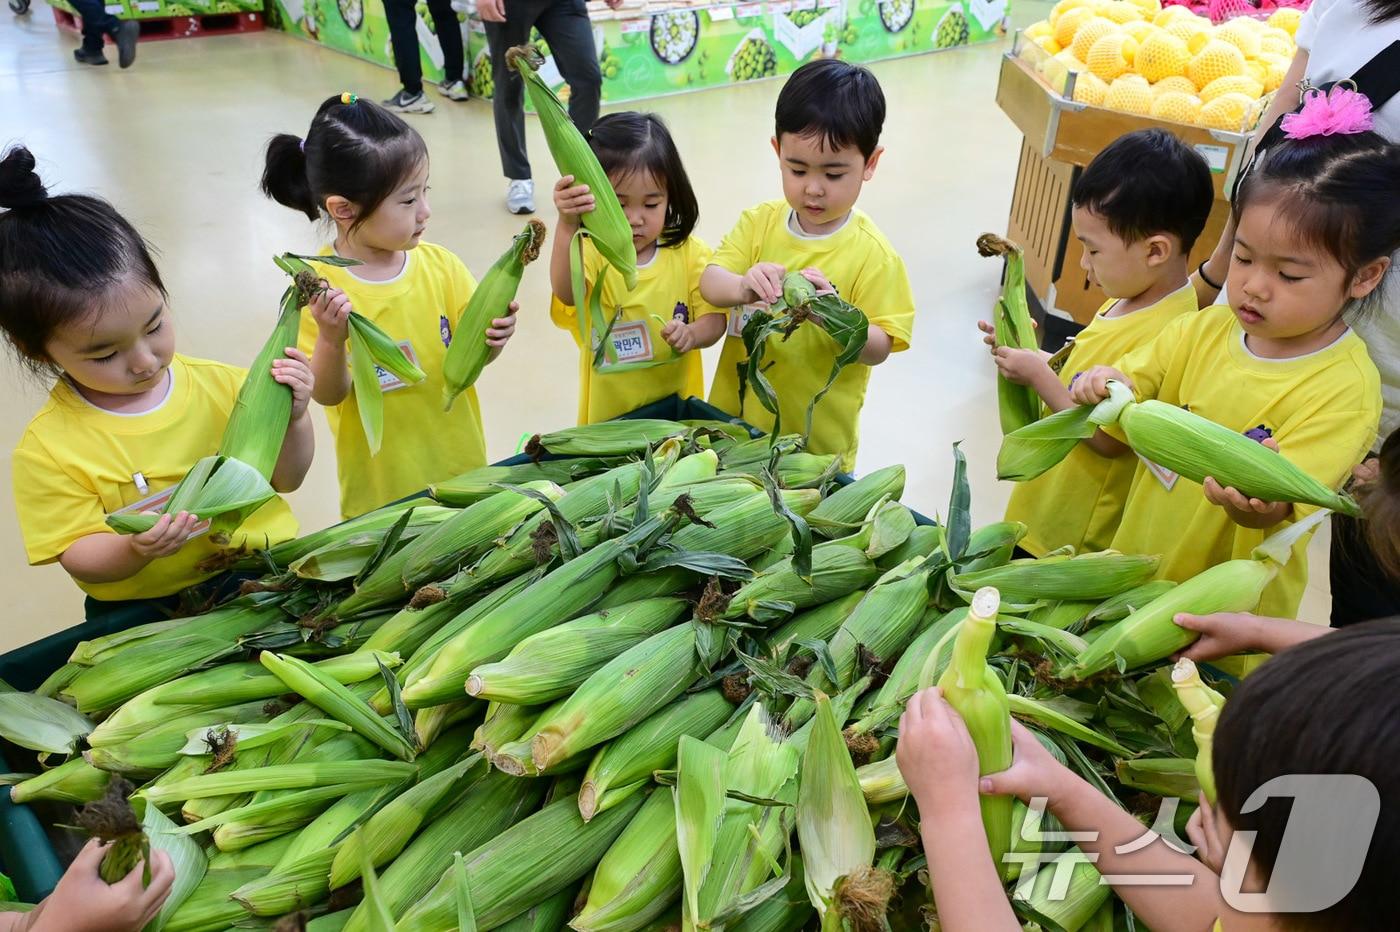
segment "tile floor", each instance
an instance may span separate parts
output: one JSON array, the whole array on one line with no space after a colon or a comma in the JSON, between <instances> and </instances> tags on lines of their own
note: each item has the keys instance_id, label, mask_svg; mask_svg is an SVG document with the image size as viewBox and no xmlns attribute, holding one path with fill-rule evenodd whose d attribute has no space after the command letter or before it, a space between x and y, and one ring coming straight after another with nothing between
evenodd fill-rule
<instances>
[{"instance_id":1,"label":"tile floor","mask_svg":"<svg viewBox=\"0 0 1400 932\"><path fill-rule=\"evenodd\" d=\"M262 147L274 132L303 133L319 101L343 89L382 99L397 89L392 72L276 33L145 43L130 71L78 66L70 56L77 39L56 30L47 7L39 2L27 18L0 11L0 143L23 141L39 156L43 178L53 189L94 191L112 200L155 244L177 319L181 352L247 364L265 337L283 284L268 258L282 250L308 251L318 246L320 230L257 193ZM931 514L943 509L951 471L950 444L961 439L970 463L976 521L999 519L1009 490L995 481L992 468L998 441L993 370L974 329L999 288L999 266L976 256L972 241L984 230L1004 231L1017 155L1019 134L993 103L1000 46L992 44L875 65L889 100L885 158L860 201L906 258L919 307L913 348L879 368L872 381L863 421L859 470L902 461L910 470L906 502ZM645 104L669 121L699 192L702 236L717 243L743 207L781 194L769 141L777 81L658 99ZM412 117L433 155L433 217L427 237L455 250L479 275L521 224L505 211L489 104L439 100L436 114ZM574 344L547 320L547 278L542 265L528 275L521 292L522 319L511 349L480 380L489 454L494 460L514 452L524 433L571 424L576 410ZM80 621L82 599L60 568L26 566L9 495L0 494L0 587L10 606L0 626L0 651ZM336 518L333 447L319 417L320 457L291 503L308 530ZM0 448L7 487L10 451L47 389L7 362L0 386L14 400L0 411ZM1312 547L1317 587L1309 591L1302 615L1326 618L1325 539ZM528 127L542 204L556 176L534 121ZM1049 3L1017 1L1013 19L1021 26L1045 15Z\"/></svg>"}]
</instances>

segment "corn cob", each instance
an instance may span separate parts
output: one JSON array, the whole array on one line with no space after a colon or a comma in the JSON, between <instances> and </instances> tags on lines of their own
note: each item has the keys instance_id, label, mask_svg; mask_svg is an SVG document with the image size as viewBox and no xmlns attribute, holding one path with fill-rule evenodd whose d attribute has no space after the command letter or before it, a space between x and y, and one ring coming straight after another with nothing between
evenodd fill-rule
<instances>
[{"instance_id":1,"label":"corn cob","mask_svg":"<svg viewBox=\"0 0 1400 932\"><path fill-rule=\"evenodd\" d=\"M1093 607L1082 618L1086 624L1119 621L1177 586L1175 581L1163 579L1155 579L1104 601Z\"/></svg>"},{"instance_id":2,"label":"corn cob","mask_svg":"<svg viewBox=\"0 0 1400 932\"><path fill-rule=\"evenodd\" d=\"M1216 798L1213 764L1213 736L1225 698L1203 682L1195 665L1189 658L1180 658L1172 671L1171 680L1179 700L1192 719L1192 735L1197 748L1195 768L1197 779L1208 803L1214 805Z\"/></svg>"},{"instance_id":3,"label":"corn cob","mask_svg":"<svg viewBox=\"0 0 1400 932\"><path fill-rule=\"evenodd\" d=\"M640 795L587 823L582 823L572 799L560 799L472 850L465 860L479 927L492 928L572 884L594 867L641 806L643 799ZM453 872L449 869L430 892L406 913L398 923L398 932L447 932L456 927Z\"/></svg>"},{"instance_id":4,"label":"corn cob","mask_svg":"<svg viewBox=\"0 0 1400 932\"><path fill-rule=\"evenodd\" d=\"M12 785L9 790L9 799L14 804L22 804L41 800L71 803L81 805L102 798L107 788L111 774L94 767L81 757L76 757L60 765Z\"/></svg>"},{"instance_id":5,"label":"corn cob","mask_svg":"<svg viewBox=\"0 0 1400 932\"><path fill-rule=\"evenodd\" d=\"M396 341L371 321L355 312L351 312L348 321L350 367L355 403L370 455L376 455L381 447L383 431L383 395L379 375L381 368L391 373L403 382L411 384L421 381L426 375L403 352ZM325 256L316 261L327 261Z\"/></svg>"},{"instance_id":6,"label":"corn cob","mask_svg":"<svg viewBox=\"0 0 1400 932\"><path fill-rule=\"evenodd\" d=\"M370 561L378 556L388 534L398 523L350 534L327 543L291 563L287 568L299 578L327 582L338 582L353 579L363 573ZM456 514L458 510L427 504L425 499L419 499L419 504L398 532L400 547L433 529Z\"/></svg>"},{"instance_id":7,"label":"corn cob","mask_svg":"<svg viewBox=\"0 0 1400 932\"><path fill-rule=\"evenodd\" d=\"M578 797L580 812L585 822L640 790L649 782L654 771L670 768L674 763L677 742L681 736L704 737L720 727L731 715L733 708L719 690L710 689L683 697L657 712L600 749L594 756L586 772Z\"/></svg>"},{"instance_id":8,"label":"corn cob","mask_svg":"<svg viewBox=\"0 0 1400 932\"><path fill-rule=\"evenodd\" d=\"M631 229L610 182L589 145L560 102L536 70L544 64L544 57L533 46L525 45L506 51L506 63L519 73L531 102L540 119L551 154L561 175L572 175L576 185L587 185L594 198L595 207L580 217L582 228L587 231L599 253L622 277L628 291L635 289L637 280L636 253ZM582 301L582 295L575 294L574 301Z\"/></svg>"},{"instance_id":9,"label":"corn cob","mask_svg":"<svg viewBox=\"0 0 1400 932\"><path fill-rule=\"evenodd\" d=\"M484 845L537 809L545 788L542 781L522 780L493 772L471 787L451 809L427 825L389 865L381 878L385 905L397 920L431 891L451 862L454 850L472 851ZM368 911L356 909L345 926L345 932L369 932Z\"/></svg>"},{"instance_id":10,"label":"corn cob","mask_svg":"<svg viewBox=\"0 0 1400 932\"><path fill-rule=\"evenodd\" d=\"M293 691L338 720L350 725L358 733L399 759L411 761L416 755L416 748L399 732L389 725L365 703L343 686L314 667L296 658L265 651L260 656L260 661Z\"/></svg>"},{"instance_id":11,"label":"corn cob","mask_svg":"<svg viewBox=\"0 0 1400 932\"><path fill-rule=\"evenodd\" d=\"M604 611L642 600L675 596L699 582L699 574L682 567L669 567L664 569L631 575L622 579L593 606L595 611Z\"/></svg>"},{"instance_id":12,"label":"corn cob","mask_svg":"<svg viewBox=\"0 0 1400 932\"><path fill-rule=\"evenodd\" d=\"M1020 522L998 522L976 529L971 535L960 568L961 572L972 572L1004 565L1010 561L1016 545L1027 534L1028 528Z\"/></svg>"},{"instance_id":13,"label":"corn cob","mask_svg":"<svg viewBox=\"0 0 1400 932\"><path fill-rule=\"evenodd\" d=\"M822 918L822 928L841 929L843 917L841 889L871 869L876 849L875 831L851 759L827 695L818 692L813 726L802 763L800 787L796 807L796 830L804 858L806 888L810 900Z\"/></svg>"},{"instance_id":14,"label":"corn cob","mask_svg":"<svg viewBox=\"0 0 1400 932\"><path fill-rule=\"evenodd\" d=\"M969 613L960 626L954 644L952 660L938 682L945 699L963 719L977 749L980 775L998 773L1010 767L1012 760L1009 705L1001 679L987 664L987 654L996 631L999 596L995 589L983 588L974 596ZM980 801L984 825L993 862L999 873L1006 875L1003 857L1012 840L1012 797L983 796Z\"/></svg>"},{"instance_id":15,"label":"corn cob","mask_svg":"<svg viewBox=\"0 0 1400 932\"><path fill-rule=\"evenodd\" d=\"M903 652L886 680L870 703L872 709L894 711L896 717L900 713L906 700L925 685L936 682L951 659L953 638L969 610L964 606L945 613L935 608L929 609L920 623L922 630Z\"/></svg>"},{"instance_id":16,"label":"corn cob","mask_svg":"<svg viewBox=\"0 0 1400 932\"><path fill-rule=\"evenodd\" d=\"M811 513L809 522L815 531L830 537L839 536L859 526L877 503L886 498L897 501L903 492L906 475L902 464L877 470L835 491L821 502Z\"/></svg>"},{"instance_id":17,"label":"corn cob","mask_svg":"<svg viewBox=\"0 0 1400 932\"><path fill-rule=\"evenodd\" d=\"M557 932L568 928L568 922L576 900L582 892L571 888L565 888L503 924L497 927L498 932Z\"/></svg>"},{"instance_id":18,"label":"corn cob","mask_svg":"<svg viewBox=\"0 0 1400 932\"><path fill-rule=\"evenodd\" d=\"M1090 419L1101 426L1116 422L1133 450L1149 460L1199 484L1208 476L1248 496L1266 501L1307 503L1355 517L1360 515L1359 506L1351 496L1327 487L1279 454L1248 437L1184 409L1154 400L1135 402L1132 390L1119 383L1109 382L1110 397L1098 405Z\"/></svg>"},{"instance_id":19,"label":"corn cob","mask_svg":"<svg viewBox=\"0 0 1400 932\"><path fill-rule=\"evenodd\" d=\"M1012 895L1013 901L1044 928L1076 930L1082 929L1109 899L1113 889L1101 876L1088 857L1077 848L1072 848L1041 864L1032 878L1023 877Z\"/></svg>"},{"instance_id":20,"label":"corn cob","mask_svg":"<svg viewBox=\"0 0 1400 932\"><path fill-rule=\"evenodd\" d=\"M834 541L817 545L812 549L810 578L806 581L796 572L790 558L761 573L741 587L731 598L723 617L729 619L747 616L764 622L791 614L796 611L828 603L871 584L878 574L872 561L861 551Z\"/></svg>"},{"instance_id":21,"label":"corn cob","mask_svg":"<svg viewBox=\"0 0 1400 932\"><path fill-rule=\"evenodd\" d=\"M891 756L875 761L857 768L857 776L863 794L868 804L873 807L905 799L909 793L899 769L895 757Z\"/></svg>"},{"instance_id":22,"label":"corn cob","mask_svg":"<svg viewBox=\"0 0 1400 932\"><path fill-rule=\"evenodd\" d=\"M586 750L623 733L671 701L693 683L699 671L696 657L697 637L695 624L685 624L659 633L619 655L587 679L563 704L535 725L530 755L541 773Z\"/></svg>"},{"instance_id":23,"label":"corn cob","mask_svg":"<svg viewBox=\"0 0 1400 932\"><path fill-rule=\"evenodd\" d=\"M951 583L955 589L969 592L989 586L997 589L1010 601L1081 599L1105 599L1137 587L1151 578L1159 562L1159 557L1120 554L1112 550L1075 556L1049 556L1038 559L1015 560L1003 566L955 575Z\"/></svg>"},{"instance_id":24,"label":"corn cob","mask_svg":"<svg viewBox=\"0 0 1400 932\"><path fill-rule=\"evenodd\" d=\"M1092 406L1076 406L1056 412L1005 434L998 452L996 463L998 480L1028 481L1038 477L1059 463L1082 442L1092 437L1097 429L1089 419L1093 410Z\"/></svg>"},{"instance_id":25,"label":"corn cob","mask_svg":"<svg viewBox=\"0 0 1400 932\"><path fill-rule=\"evenodd\" d=\"M354 656L373 651L390 652L396 655L412 656L435 635L475 602L472 595L460 595L448 596L420 607L413 602L396 612L349 656ZM373 704L376 709L388 712L390 708ZM384 699L387 704L387 692Z\"/></svg>"},{"instance_id":26,"label":"corn cob","mask_svg":"<svg viewBox=\"0 0 1400 932\"><path fill-rule=\"evenodd\" d=\"M231 927L248 916L246 910L238 903L230 898L230 894L245 883L254 879L263 872L263 868L252 866L207 871L191 895L173 913L164 927L167 932L217 932Z\"/></svg>"},{"instance_id":27,"label":"corn cob","mask_svg":"<svg viewBox=\"0 0 1400 932\"><path fill-rule=\"evenodd\" d=\"M235 570L266 570L269 563L279 568L284 568L318 550L357 535L386 532L400 518L403 511L425 505L421 499L405 499L328 527L250 554L234 566Z\"/></svg>"},{"instance_id":28,"label":"corn cob","mask_svg":"<svg viewBox=\"0 0 1400 932\"><path fill-rule=\"evenodd\" d=\"M611 659L676 622L688 607L684 600L672 598L647 600L584 616L531 636L519 643L504 660L474 668L465 685L468 694L494 701L521 704L540 704L566 695Z\"/></svg>"},{"instance_id":29,"label":"corn cob","mask_svg":"<svg viewBox=\"0 0 1400 932\"><path fill-rule=\"evenodd\" d=\"M784 454L778 461L775 477L784 489L801 489L820 488L832 481L839 469L839 458L834 455L815 454L802 452ZM757 464L726 467L721 474L759 476L769 465L765 461Z\"/></svg>"},{"instance_id":30,"label":"corn cob","mask_svg":"<svg viewBox=\"0 0 1400 932\"><path fill-rule=\"evenodd\" d=\"M769 638L770 654L776 658L785 658L793 644L800 640L828 641L839 630L866 595L866 591L855 591L843 597L812 608L797 615L775 631Z\"/></svg>"},{"instance_id":31,"label":"corn cob","mask_svg":"<svg viewBox=\"0 0 1400 932\"><path fill-rule=\"evenodd\" d=\"M927 558L940 549L942 542L942 530L936 525L916 525L905 541L893 550L876 559L877 568L884 571L913 558Z\"/></svg>"},{"instance_id":32,"label":"corn cob","mask_svg":"<svg viewBox=\"0 0 1400 932\"><path fill-rule=\"evenodd\" d=\"M172 619L147 623L77 643L68 661L84 666L92 666L110 659L141 642L177 630L197 629L216 623L213 619L219 617L213 613L185 619Z\"/></svg>"},{"instance_id":33,"label":"corn cob","mask_svg":"<svg viewBox=\"0 0 1400 932\"><path fill-rule=\"evenodd\" d=\"M457 395L476 382L488 359L490 350L485 341L485 333L494 319L508 316L526 266L537 258L546 236L545 225L537 220L530 220L523 232L515 236L512 245L491 267L481 279L460 316L454 334L443 361L444 388L443 393L444 409L449 411Z\"/></svg>"},{"instance_id":34,"label":"corn cob","mask_svg":"<svg viewBox=\"0 0 1400 932\"><path fill-rule=\"evenodd\" d=\"M161 806L187 799L195 799L227 794L231 792L285 789L301 789L339 784L354 784L362 786L375 786L410 778L417 770L409 762L366 760L280 765L235 772L219 772L192 777L157 787L148 787L140 794L151 803Z\"/></svg>"},{"instance_id":35,"label":"corn cob","mask_svg":"<svg viewBox=\"0 0 1400 932\"><path fill-rule=\"evenodd\" d=\"M603 471L606 467L606 461L594 458L570 459L525 462L514 465L483 466L429 487L433 498L445 505L462 508L499 493L502 484L519 485L533 481L542 481L565 485Z\"/></svg>"},{"instance_id":36,"label":"corn cob","mask_svg":"<svg viewBox=\"0 0 1400 932\"><path fill-rule=\"evenodd\" d=\"M977 250L983 257L1003 256L1006 264L1002 293L993 310L995 339L998 346L1031 350L1039 349L1036 334L1026 302L1024 260L1021 248L1010 241L991 234L984 234L977 239ZM998 402L1002 432L1010 433L1038 419L1041 414L1041 401L1033 388L1015 383L998 374Z\"/></svg>"},{"instance_id":37,"label":"corn cob","mask_svg":"<svg viewBox=\"0 0 1400 932\"><path fill-rule=\"evenodd\" d=\"M840 679L835 685L844 689L856 679L860 647L880 658L890 658L903 649L914 636L928 604L929 570L911 562L889 572L869 591L829 641L829 651Z\"/></svg>"},{"instance_id":38,"label":"corn cob","mask_svg":"<svg viewBox=\"0 0 1400 932\"><path fill-rule=\"evenodd\" d=\"M665 914L680 897L682 880L680 855L677 845L674 803L669 793L658 791L650 795L598 864L589 886L588 897L581 911L569 924L576 932L637 932Z\"/></svg>"},{"instance_id":39,"label":"corn cob","mask_svg":"<svg viewBox=\"0 0 1400 932\"><path fill-rule=\"evenodd\" d=\"M94 766L113 773L146 777L157 775L177 762L187 742L187 734L193 730L206 731L225 724L265 721L264 702L257 701L173 718L159 725L152 725L142 736L123 742L92 747L83 756Z\"/></svg>"},{"instance_id":40,"label":"corn cob","mask_svg":"<svg viewBox=\"0 0 1400 932\"><path fill-rule=\"evenodd\" d=\"M1193 803L1198 802L1202 789L1196 773L1196 761L1188 758L1137 758L1116 761L1115 777L1123 786L1164 797L1173 797Z\"/></svg>"},{"instance_id":41,"label":"corn cob","mask_svg":"<svg viewBox=\"0 0 1400 932\"><path fill-rule=\"evenodd\" d=\"M794 853L791 859L791 876L784 889L725 927L732 932L799 932L806 927L815 913L805 890L805 871L800 854Z\"/></svg>"},{"instance_id":42,"label":"corn cob","mask_svg":"<svg viewBox=\"0 0 1400 932\"><path fill-rule=\"evenodd\" d=\"M685 435L685 426L672 421L643 419L626 419L564 429L546 434L535 435L528 443L525 452L533 457L543 453L566 456L619 456L643 453L647 449L668 439Z\"/></svg>"},{"instance_id":43,"label":"corn cob","mask_svg":"<svg viewBox=\"0 0 1400 932\"><path fill-rule=\"evenodd\" d=\"M530 732L531 727L549 706L545 705L531 706L492 702L488 707L484 721L476 730L471 746L491 759L501 746L520 740L521 736Z\"/></svg>"},{"instance_id":44,"label":"corn cob","mask_svg":"<svg viewBox=\"0 0 1400 932\"><path fill-rule=\"evenodd\" d=\"M705 520L714 526L691 524L675 532L669 539L669 544L677 550L707 553L721 553L743 560L761 552L790 532L787 520L775 511L766 493L757 492L742 501L710 513ZM784 490L781 494L786 507L799 516L809 513L821 498L815 490Z\"/></svg>"}]
</instances>

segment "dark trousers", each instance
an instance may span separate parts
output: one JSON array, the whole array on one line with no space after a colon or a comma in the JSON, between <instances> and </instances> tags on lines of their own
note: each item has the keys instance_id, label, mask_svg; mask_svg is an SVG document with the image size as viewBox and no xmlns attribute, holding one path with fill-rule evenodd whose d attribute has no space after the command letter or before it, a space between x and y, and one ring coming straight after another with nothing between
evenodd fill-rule
<instances>
[{"instance_id":1,"label":"dark trousers","mask_svg":"<svg viewBox=\"0 0 1400 932\"><path fill-rule=\"evenodd\" d=\"M485 27L492 58L494 89L493 106L497 139L504 173L509 180L531 179L531 171L526 150L522 79L504 62L507 49L527 43L532 26L539 30L570 89L569 114L581 132L587 132L598 117L602 80L585 0L509 0L505 5L507 21L503 23L486 22Z\"/></svg>"},{"instance_id":2,"label":"dark trousers","mask_svg":"<svg viewBox=\"0 0 1400 932\"><path fill-rule=\"evenodd\" d=\"M83 49L89 52L101 52L106 36L114 34L118 26L118 18L106 12L104 0L73 0L72 5L82 20Z\"/></svg>"},{"instance_id":3,"label":"dark trousers","mask_svg":"<svg viewBox=\"0 0 1400 932\"><path fill-rule=\"evenodd\" d=\"M1361 521L1335 513L1331 520L1332 533L1329 574L1333 603L1331 621L1332 628L1373 620L1400 616L1400 583L1390 580L1378 564L1366 538Z\"/></svg>"},{"instance_id":4,"label":"dark trousers","mask_svg":"<svg viewBox=\"0 0 1400 932\"><path fill-rule=\"evenodd\" d=\"M411 95L422 92L422 72L419 43L416 30L415 0L384 0L385 13L390 32L392 50L401 84ZM449 84L463 79L464 57L461 28L450 0L426 0L444 58L445 83Z\"/></svg>"}]
</instances>

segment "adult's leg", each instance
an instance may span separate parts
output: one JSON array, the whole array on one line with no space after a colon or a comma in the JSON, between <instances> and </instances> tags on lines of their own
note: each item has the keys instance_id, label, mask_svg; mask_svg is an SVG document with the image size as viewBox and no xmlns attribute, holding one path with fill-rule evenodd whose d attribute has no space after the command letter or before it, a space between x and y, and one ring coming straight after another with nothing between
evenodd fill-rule
<instances>
[{"instance_id":1,"label":"adult's leg","mask_svg":"<svg viewBox=\"0 0 1400 932\"><path fill-rule=\"evenodd\" d=\"M494 88L493 111L498 147L505 178L512 180L527 180L532 177L526 149L523 102L524 88L520 76L506 64L505 55L508 48L525 44L540 8L539 0L510 0L505 4L507 19L504 23L485 22L485 26L492 62Z\"/></svg>"},{"instance_id":2,"label":"adult's leg","mask_svg":"<svg viewBox=\"0 0 1400 932\"><path fill-rule=\"evenodd\" d=\"M116 33L119 23L118 19L106 11L103 0L77 0L71 4L82 19L83 50L90 53L100 53L103 49L105 37Z\"/></svg>"},{"instance_id":3,"label":"adult's leg","mask_svg":"<svg viewBox=\"0 0 1400 932\"><path fill-rule=\"evenodd\" d=\"M416 16L414 0L383 0L386 19L389 27L392 50L401 85L408 94L415 95L422 92L422 76L419 44L416 32ZM440 23L438 29L440 34L442 28Z\"/></svg>"},{"instance_id":4,"label":"adult's leg","mask_svg":"<svg viewBox=\"0 0 1400 932\"><path fill-rule=\"evenodd\" d=\"M580 132L587 132L598 118L602 79L590 20L584 0L551 0L538 17L536 26L548 44L559 68L570 89L569 114Z\"/></svg>"},{"instance_id":5,"label":"adult's leg","mask_svg":"<svg viewBox=\"0 0 1400 932\"><path fill-rule=\"evenodd\" d=\"M452 7L451 0L427 0L429 10L434 22L437 36L444 58L444 84L450 84L464 79L464 54L461 25L457 18L456 10Z\"/></svg>"}]
</instances>

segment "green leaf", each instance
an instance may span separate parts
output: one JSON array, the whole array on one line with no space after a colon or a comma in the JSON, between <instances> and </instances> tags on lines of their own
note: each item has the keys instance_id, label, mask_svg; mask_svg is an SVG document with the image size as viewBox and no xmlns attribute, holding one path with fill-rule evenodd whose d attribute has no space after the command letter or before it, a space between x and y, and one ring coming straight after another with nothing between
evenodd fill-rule
<instances>
[{"instance_id":1,"label":"green leaf","mask_svg":"<svg viewBox=\"0 0 1400 932\"><path fill-rule=\"evenodd\" d=\"M357 588L378 569L383 562L394 553L408 526L412 519L414 508L409 508L400 515L379 543L374 552L354 580L354 584Z\"/></svg>"},{"instance_id":2,"label":"green leaf","mask_svg":"<svg viewBox=\"0 0 1400 932\"><path fill-rule=\"evenodd\" d=\"M367 445L372 456L378 453L382 443L383 427L383 398L377 370L370 348L361 330L352 326L349 330L350 356L350 366L355 399Z\"/></svg>"},{"instance_id":3,"label":"green leaf","mask_svg":"<svg viewBox=\"0 0 1400 932\"><path fill-rule=\"evenodd\" d=\"M54 699L21 692L2 692L0 696L0 736L19 746L42 753L71 754L77 740L93 731L93 724L71 706Z\"/></svg>"},{"instance_id":4,"label":"green leaf","mask_svg":"<svg viewBox=\"0 0 1400 932\"><path fill-rule=\"evenodd\" d=\"M970 485L967 478L966 460L959 443L954 443L953 448L955 466L946 527L947 532L946 549L948 558L955 562L963 556L971 536L971 498Z\"/></svg>"},{"instance_id":5,"label":"green leaf","mask_svg":"<svg viewBox=\"0 0 1400 932\"><path fill-rule=\"evenodd\" d=\"M177 833L175 824L154 805L138 800L133 804L142 810L142 828L147 837L151 849L164 851L170 859L174 870L174 879L169 893L156 916L144 928L143 932L160 932L184 903L199 886L207 871L208 861L201 847L188 836Z\"/></svg>"},{"instance_id":6,"label":"green leaf","mask_svg":"<svg viewBox=\"0 0 1400 932\"><path fill-rule=\"evenodd\" d=\"M397 678L380 657L376 656L376 660L382 680L388 693L395 716L399 732L409 744L416 746L417 740L413 714L407 708L402 698L400 684Z\"/></svg>"},{"instance_id":7,"label":"green leaf","mask_svg":"<svg viewBox=\"0 0 1400 932\"><path fill-rule=\"evenodd\" d=\"M453 858L454 886L456 901L458 924L458 932L477 932L477 926L468 877L464 858L460 852L454 852Z\"/></svg>"},{"instance_id":8,"label":"green leaf","mask_svg":"<svg viewBox=\"0 0 1400 932\"><path fill-rule=\"evenodd\" d=\"M691 736L681 736L678 746L676 784L674 791L677 838L683 873L683 910L692 923L699 917L699 891L708 873L725 810L725 790L727 759L725 752Z\"/></svg>"},{"instance_id":9,"label":"green leaf","mask_svg":"<svg viewBox=\"0 0 1400 932\"><path fill-rule=\"evenodd\" d=\"M1002 480L1025 481L1038 477L1060 462L1081 442L1093 436L1097 427L1088 420L1094 406L1076 406L1052 414L1005 435L997 456L997 477Z\"/></svg>"}]
</instances>

